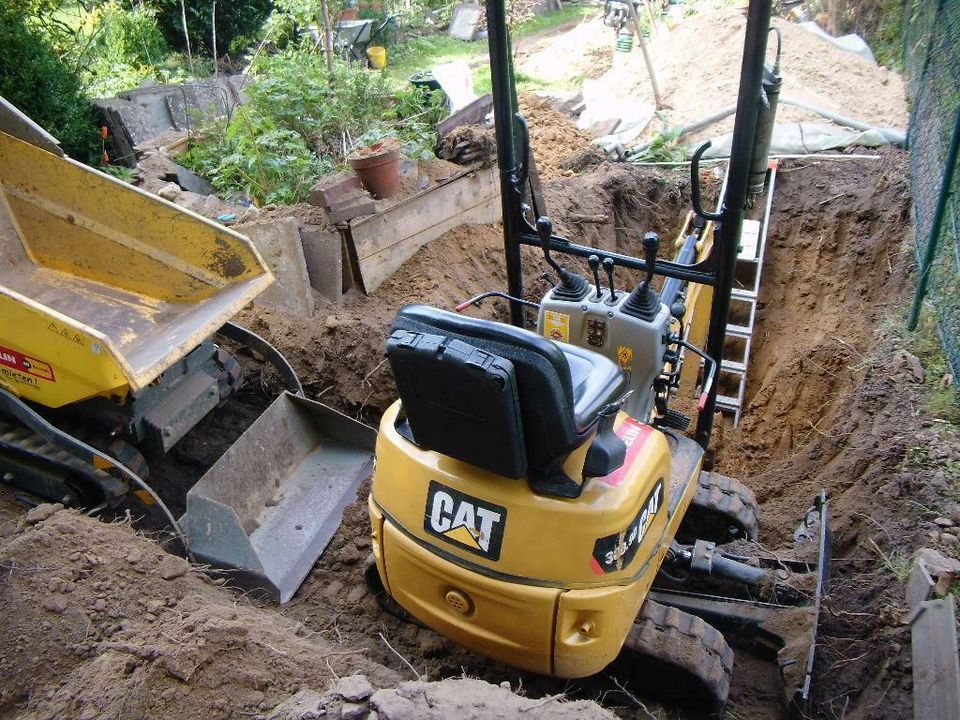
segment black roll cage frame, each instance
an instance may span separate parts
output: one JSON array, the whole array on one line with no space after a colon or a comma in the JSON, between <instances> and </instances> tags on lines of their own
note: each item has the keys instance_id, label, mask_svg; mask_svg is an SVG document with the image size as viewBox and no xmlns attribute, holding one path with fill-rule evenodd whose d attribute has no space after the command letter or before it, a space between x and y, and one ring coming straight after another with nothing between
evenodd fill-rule
<instances>
[{"instance_id":1,"label":"black roll cage frame","mask_svg":"<svg viewBox=\"0 0 960 720\"><path fill-rule=\"evenodd\" d=\"M698 149L691 161L691 192L695 212L703 218L717 222L712 250L703 261L689 265L658 259L655 268L656 274L711 286L713 294L705 353L719 361L722 356L742 223L746 208L756 126L763 92L761 85L772 9L770 0L750 0L749 5L736 114L726 188L717 213L707 212L700 206L698 161L708 144ZM547 213L539 194L531 188L529 206L525 201L530 175L530 147L526 121L518 110L510 41L504 0L485 0L501 195L505 257L508 285L506 293L514 298L523 298L523 275L520 249L522 245L541 246L541 241L526 215L531 209L535 218ZM645 271L647 266L641 258L580 245L554 234L549 242L552 251L583 258L593 255L610 258L621 267ZM707 450L712 431L718 384L713 382L705 404L697 415L696 441ZM511 324L524 327L523 304L510 301Z\"/></svg>"}]
</instances>

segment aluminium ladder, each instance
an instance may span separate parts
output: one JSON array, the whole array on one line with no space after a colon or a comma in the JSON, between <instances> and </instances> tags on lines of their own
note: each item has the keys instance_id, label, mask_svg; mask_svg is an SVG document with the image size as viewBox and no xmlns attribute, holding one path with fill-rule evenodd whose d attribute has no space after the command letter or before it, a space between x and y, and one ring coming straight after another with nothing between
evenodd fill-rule
<instances>
[{"instance_id":1,"label":"aluminium ladder","mask_svg":"<svg viewBox=\"0 0 960 720\"><path fill-rule=\"evenodd\" d=\"M740 238L740 246L735 273L735 284L731 293L730 312L726 333L724 353L716 380L718 384L716 407L725 413L733 415L735 428L739 422L743 406L756 313L777 169L777 161L772 159L769 163L769 174L763 220L744 220Z\"/></svg>"}]
</instances>

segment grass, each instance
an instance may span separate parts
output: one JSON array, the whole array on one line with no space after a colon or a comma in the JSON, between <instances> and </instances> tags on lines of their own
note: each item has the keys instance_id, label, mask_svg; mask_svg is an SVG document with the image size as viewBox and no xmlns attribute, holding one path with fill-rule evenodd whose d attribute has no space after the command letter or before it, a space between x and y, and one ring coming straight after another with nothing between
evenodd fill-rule
<instances>
[{"instance_id":1,"label":"grass","mask_svg":"<svg viewBox=\"0 0 960 720\"><path fill-rule=\"evenodd\" d=\"M474 89L477 94L489 92L491 87L490 72L488 61L488 47L486 41L461 41L442 33L413 39L389 51L387 73L395 85L405 85L411 75L440 64L463 60L475 66L473 70ZM568 5L559 11L535 17L514 27L511 32L513 41L564 25L579 22L596 14L596 7L589 5ZM516 72L516 81L519 90L543 89L550 85L535 78Z\"/></svg>"},{"instance_id":2,"label":"grass","mask_svg":"<svg viewBox=\"0 0 960 720\"><path fill-rule=\"evenodd\" d=\"M917 329L907 337L907 349L919 358L925 372L925 400L923 409L925 413L956 426L960 426L960 401L955 377L953 383L948 384L941 381L951 372L944 352L935 314L924 304Z\"/></svg>"}]
</instances>

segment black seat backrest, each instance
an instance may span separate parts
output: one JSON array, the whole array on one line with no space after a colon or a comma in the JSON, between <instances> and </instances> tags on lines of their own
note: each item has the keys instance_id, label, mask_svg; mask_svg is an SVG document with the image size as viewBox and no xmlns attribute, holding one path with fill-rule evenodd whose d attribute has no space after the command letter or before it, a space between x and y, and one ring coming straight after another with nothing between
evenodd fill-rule
<instances>
[{"instance_id":1,"label":"black seat backrest","mask_svg":"<svg viewBox=\"0 0 960 720\"><path fill-rule=\"evenodd\" d=\"M587 439L591 429L579 434L574 421L574 395L571 383L569 365L562 351L552 342L534 333L512 326L457 314L422 305L407 305L398 312L393 330L403 330L430 335L439 335L458 340L509 361L515 373L522 429L529 466L534 470L550 467ZM401 399L405 406L410 402L418 402L414 397L405 397L401 390ZM421 382L428 383L432 380L425 376Z\"/></svg>"}]
</instances>

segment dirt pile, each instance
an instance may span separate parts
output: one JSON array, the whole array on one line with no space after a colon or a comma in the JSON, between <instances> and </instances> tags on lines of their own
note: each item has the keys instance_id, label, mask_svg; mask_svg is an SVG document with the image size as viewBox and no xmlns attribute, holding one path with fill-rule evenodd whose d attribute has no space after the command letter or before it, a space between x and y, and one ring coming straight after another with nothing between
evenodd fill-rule
<instances>
[{"instance_id":1,"label":"dirt pile","mask_svg":"<svg viewBox=\"0 0 960 720\"><path fill-rule=\"evenodd\" d=\"M651 41L650 49L665 107L663 112L670 126L679 126L695 121L736 103L746 21L742 10L726 9L685 18L671 30L660 30ZM838 48L794 24L775 18L773 23L783 34L782 74L784 79L780 98L788 97L868 123L905 129L908 118L903 80L898 74ZM641 53L636 49L628 55L617 57L612 67L597 80L612 97L639 98L653 105L653 94ZM825 121L808 112L780 103L777 122ZM684 138L687 143L733 131L732 116L697 135ZM592 21L597 36L609 38L609 54L613 54L614 33L599 20ZM771 34L767 56L772 59L774 54L774 38ZM654 130L659 130L659 123L653 122ZM559 57L555 57L556 64L563 64Z\"/></svg>"},{"instance_id":2,"label":"dirt pile","mask_svg":"<svg viewBox=\"0 0 960 720\"><path fill-rule=\"evenodd\" d=\"M579 129L575 122L554 107L554 101L548 98L528 94L520 97L518 105L520 111L528 121L530 143L541 179L544 182L575 174L575 170L564 166L572 157L590 148L591 137L584 131Z\"/></svg>"},{"instance_id":3,"label":"dirt pile","mask_svg":"<svg viewBox=\"0 0 960 720\"><path fill-rule=\"evenodd\" d=\"M233 718L241 711L252 716L272 707L303 686L324 688L333 678L363 671L378 688L397 683L397 674L365 659L362 649L330 642L275 612L260 610L207 578L181 558L169 555L122 523L111 525L53 506L39 506L18 523L6 522L0 542L0 564L4 571L0 602L4 619L0 657L0 713L19 707L30 718L168 717Z\"/></svg>"},{"instance_id":4,"label":"dirt pile","mask_svg":"<svg viewBox=\"0 0 960 720\"><path fill-rule=\"evenodd\" d=\"M462 678L445 680L437 683L407 682L394 689L378 691L371 699L371 704L385 720L446 720L453 717L469 720L493 720L497 718L521 717L536 720L613 720L616 716L593 703L580 701L565 702L562 697L551 696L540 700L518 697L509 688L509 682L497 687L477 679Z\"/></svg>"}]
</instances>

